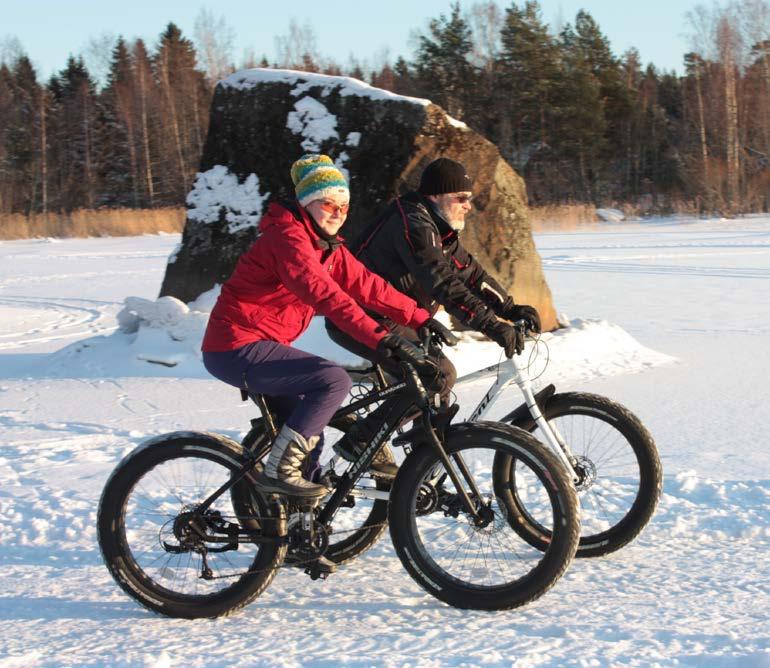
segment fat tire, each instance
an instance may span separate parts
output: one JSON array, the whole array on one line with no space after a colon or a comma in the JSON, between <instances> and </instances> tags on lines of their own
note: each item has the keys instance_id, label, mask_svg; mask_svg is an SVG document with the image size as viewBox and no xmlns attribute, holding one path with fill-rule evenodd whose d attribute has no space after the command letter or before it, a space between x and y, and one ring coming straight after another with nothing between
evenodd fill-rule
<instances>
[{"instance_id":1,"label":"fat tire","mask_svg":"<svg viewBox=\"0 0 770 668\"><path fill-rule=\"evenodd\" d=\"M501 423L476 422L451 425L446 433L445 450L449 455L467 448L492 448L515 456L530 465L547 491L553 513L554 530L549 544L536 566L517 581L494 587L483 587L460 582L433 565L433 561L422 552L415 517L415 506L425 474L440 460L430 445L424 444L413 450L402 464L393 485L389 503L390 532L394 547L402 563L413 579L430 594L452 606L465 609L494 610L511 609L534 601L550 589L567 569L575 553L579 538L579 505L574 488L555 456L526 431Z\"/></svg>"},{"instance_id":2,"label":"fat tire","mask_svg":"<svg viewBox=\"0 0 770 668\"><path fill-rule=\"evenodd\" d=\"M124 523L127 498L141 477L158 465L173 459L196 457L212 461L234 472L238 470L244 460L242 450L238 443L220 435L190 432L177 432L152 439L139 446L121 461L105 485L97 511L97 531L98 541L105 564L118 585L130 596L150 610L170 617L189 618L216 617L233 613L258 597L272 581L285 555L286 547L276 542L262 543L248 571L256 571L234 579L232 585L213 594L187 595L167 589L148 576L136 562L127 543ZM277 510L269 508L262 500L259 516L276 516Z\"/></svg>"},{"instance_id":3,"label":"fat tire","mask_svg":"<svg viewBox=\"0 0 770 668\"><path fill-rule=\"evenodd\" d=\"M658 452L653 437L636 415L624 406L606 397L589 393L574 392L553 395L541 410L548 420L569 415L583 415L601 420L617 430L633 450L639 469L639 487L637 495L629 510L621 520L607 530L592 535L581 535L576 557L587 558L602 556L617 551L635 539L649 522L655 512L661 493L663 481L663 473ZM519 502L510 482L514 458L502 454L495 462L495 477L501 489L500 495L511 510L510 517L512 522L519 523L513 528L530 544L542 550L547 543L549 533L525 521L526 513Z\"/></svg>"}]
</instances>

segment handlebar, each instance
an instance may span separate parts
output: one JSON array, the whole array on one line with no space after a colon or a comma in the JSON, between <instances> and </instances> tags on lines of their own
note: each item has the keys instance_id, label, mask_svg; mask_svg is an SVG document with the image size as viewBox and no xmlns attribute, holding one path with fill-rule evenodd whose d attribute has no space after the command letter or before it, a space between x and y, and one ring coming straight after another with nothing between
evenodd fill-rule
<instances>
[{"instance_id":1,"label":"handlebar","mask_svg":"<svg viewBox=\"0 0 770 668\"><path fill-rule=\"evenodd\" d=\"M526 319L520 319L512 322L512 326L523 333L526 334L529 329L530 322Z\"/></svg>"}]
</instances>

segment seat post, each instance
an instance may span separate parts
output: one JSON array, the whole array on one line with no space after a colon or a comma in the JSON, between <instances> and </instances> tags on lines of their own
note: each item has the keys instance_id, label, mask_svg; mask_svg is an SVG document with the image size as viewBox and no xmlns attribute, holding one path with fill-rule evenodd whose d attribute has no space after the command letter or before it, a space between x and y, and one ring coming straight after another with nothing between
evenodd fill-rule
<instances>
[{"instance_id":1,"label":"seat post","mask_svg":"<svg viewBox=\"0 0 770 668\"><path fill-rule=\"evenodd\" d=\"M384 372L382 368L379 364L375 364L374 369L378 383L378 389L384 389L388 385Z\"/></svg>"},{"instance_id":2,"label":"seat post","mask_svg":"<svg viewBox=\"0 0 770 668\"><path fill-rule=\"evenodd\" d=\"M253 395L254 399L262 414L268 431L273 440L277 435L277 428L276 428L272 413L269 408L264 395L260 394Z\"/></svg>"}]
</instances>

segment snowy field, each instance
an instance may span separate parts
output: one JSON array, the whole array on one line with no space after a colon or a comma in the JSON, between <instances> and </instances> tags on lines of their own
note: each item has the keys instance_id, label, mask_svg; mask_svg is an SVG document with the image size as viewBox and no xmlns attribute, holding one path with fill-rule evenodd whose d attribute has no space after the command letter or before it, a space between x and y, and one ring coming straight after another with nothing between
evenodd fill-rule
<instances>
[{"instance_id":1,"label":"snowy field","mask_svg":"<svg viewBox=\"0 0 770 668\"><path fill-rule=\"evenodd\" d=\"M572 326L546 338L552 358L542 382L604 394L623 402L642 418L658 442L665 473L664 494L653 522L633 544L606 558L576 561L556 587L530 606L502 614L453 610L424 593L405 573L385 536L378 546L325 581L313 582L297 570L283 569L263 596L231 618L208 621L171 620L146 612L117 587L100 561L94 526L97 500L107 476L120 458L148 436L178 429L214 430L238 438L256 412L229 388L205 376L196 352L211 294L189 309L153 303L178 234L117 239L0 241L0 666L212 666L216 665L561 666L770 666L770 447L766 433L770 419L770 218L724 221L662 220L642 223L608 223L571 232L540 233L535 237L558 310ZM494 345L467 339L453 355L462 374L498 360ZM303 346L339 358L315 326L305 337ZM481 390L480 385L458 387L459 403L468 411ZM131 301L134 316L116 318L128 296L145 298ZM513 389L498 414L519 401Z\"/></svg>"}]
</instances>

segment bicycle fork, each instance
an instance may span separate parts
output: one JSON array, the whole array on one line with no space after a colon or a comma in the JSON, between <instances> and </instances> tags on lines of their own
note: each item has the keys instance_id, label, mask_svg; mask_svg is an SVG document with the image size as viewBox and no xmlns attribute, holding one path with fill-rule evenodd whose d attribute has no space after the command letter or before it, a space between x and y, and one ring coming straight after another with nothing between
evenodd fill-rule
<instances>
[{"instance_id":1,"label":"bicycle fork","mask_svg":"<svg viewBox=\"0 0 770 668\"><path fill-rule=\"evenodd\" d=\"M513 369L513 380L518 386L524 397L526 405L533 419L541 431L543 439L555 453L571 476L574 484L578 483L580 479L575 469L577 461L571 452L565 440L556 427L549 422L542 413L535 397L529 377L522 373L515 358L510 359Z\"/></svg>"}]
</instances>

